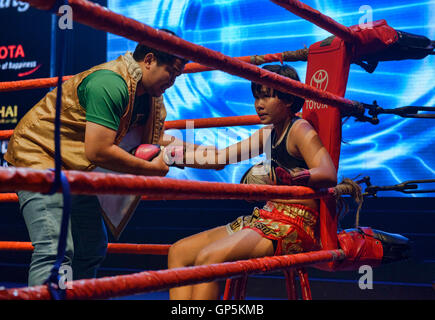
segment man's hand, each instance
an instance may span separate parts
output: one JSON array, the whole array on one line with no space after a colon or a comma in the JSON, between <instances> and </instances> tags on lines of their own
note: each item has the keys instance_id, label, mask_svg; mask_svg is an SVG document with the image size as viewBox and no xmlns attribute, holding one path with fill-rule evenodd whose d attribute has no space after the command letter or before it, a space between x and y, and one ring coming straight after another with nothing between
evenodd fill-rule
<instances>
[{"instance_id":1,"label":"man's hand","mask_svg":"<svg viewBox=\"0 0 435 320\"><path fill-rule=\"evenodd\" d=\"M164 176L168 173L169 169L168 165L165 163L163 155L163 152L161 152L155 157L154 157L150 163L152 167L152 170L156 173L152 175L160 176Z\"/></svg>"},{"instance_id":2,"label":"man's hand","mask_svg":"<svg viewBox=\"0 0 435 320\"><path fill-rule=\"evenodd\" d=\"M169 169L168 165L165 162L164 155L161 151L162 149L160 145L156 144L142 144L130 151L130 153L139 158L150 162L151 168L155 172L151 175L164 176L168 173Z\"/></svg>"},{"instance_id":3,"label":"man's hand","mask_svg":"<svg viewBox=\"0 0 435 320\"><path fill-rule=\"evenodd\" d=\"M123 173L151 176L162 176L166 175L169 169L163 160L162 152L151 161L145 160L135 156L116 145L115 144L116 131L95 123L87 122L85 136L85 154L89 161L95 165L103 168L118 172ZM146 154L145 150L148 149L144 146L140 153ZM155 146L151 146L153 150L150 154L160 150L156 150Z\"/></svg>"}]
</instances>

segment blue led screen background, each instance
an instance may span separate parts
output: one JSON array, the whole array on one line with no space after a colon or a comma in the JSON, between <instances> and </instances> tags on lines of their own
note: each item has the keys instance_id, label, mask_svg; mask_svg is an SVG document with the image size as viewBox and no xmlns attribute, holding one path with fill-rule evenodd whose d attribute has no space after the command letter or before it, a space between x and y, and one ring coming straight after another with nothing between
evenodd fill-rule
<instances>
[{"instance_id":1,"label":"blue led screen background","mask_svg":"<svg viewBox=\"0 0 435 320\"><path fill-rule=\"evenodd\" d=\"M231 56L242 56L280 52L299 49L326 38L331 34L266 0L128 0L108 0L109 9L154 27L171 29L184 39ZM343 124L343 139L338 176L339 180L345 177L370 176L373 185L391 185L409 180L434 178L435 159L434 152L435 121L430 119L407 119L392 115L380 115L380 125L356 122L352 118ZM435 106L435 80L434 55L421 60L381 62L373 74L369 74L356 65L352 65L345 97L354 100L371 104L375 99L382 108L395 108L408 105ZM255 114L249 81L218 71L180 75L173 87L167 90L164 97L168 112L167 120L230 116ZM435 39L435 1L379 0L320 1L306 0L303 2L347 26L356 25L367 11L360 11L361 6L371 6L374 20L384 19L395 29ZM170 168L169 177L206 181L238 182L243 174L252 164L261 160L261 156L253 160L235 165L230 165L220 171ZM183 133L183 138L192 142L224 147L252 134L259 126L239 127L195 130L193 138ZM127 50L133 51L136 43L109 33L107 55L109 60L114 59ZM290 63L297 69L302 81L305 81L306 62ZM397 192L382 192L379 196L405 196Z\"/></svg>"}]
</instances>

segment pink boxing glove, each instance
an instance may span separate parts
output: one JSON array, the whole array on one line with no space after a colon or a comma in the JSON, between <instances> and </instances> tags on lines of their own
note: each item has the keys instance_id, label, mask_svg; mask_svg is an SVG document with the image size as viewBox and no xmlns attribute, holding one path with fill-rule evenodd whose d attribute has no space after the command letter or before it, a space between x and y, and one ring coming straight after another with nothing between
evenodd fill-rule
<instances>
[{"instance_id":1,"label":"pink boxing glove","mask_svg":"<svg viewBox=\"0 0 435 320\"><path fill-rule=\"evenodd\" d=\"M149 161L153 160L156 156L158 156L161 150L161 149L160 145L156 144L142 144L137 147L131 150L130 153L139 158Z\"/></svg>"},{"instance_id":2,"label":"pink boxing glove","mask_svg":"<svg viewBox=\"0 0 435 320\"><path fill-rule=\"evenodd\" d=\"M276 176L278 181L280 185L292 185L307 186L308 182L310 178L310 171L306 169L300 169L298 172L296 169L291 171L281 167L276 167L275 170Z\"/></svg>"}]
</instances>

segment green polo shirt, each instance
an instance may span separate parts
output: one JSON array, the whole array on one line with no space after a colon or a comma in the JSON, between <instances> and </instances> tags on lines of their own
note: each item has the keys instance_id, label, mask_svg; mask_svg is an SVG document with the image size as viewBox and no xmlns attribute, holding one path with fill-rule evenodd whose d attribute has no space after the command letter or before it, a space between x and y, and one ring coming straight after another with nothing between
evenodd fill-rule
<instances>
[{"instance_id":1,"label":"green polo shirt","mask_svg":"<svg viewBox=\"0 0 435 320\"><path fill-rule=\"evenodd\" d=\"M77 90L79 101L81 105L86 111L86 120L90 122L96 123L111 129L117 131L119 126L121 117L124 113L129 101L128 87L124 79L118 74L110 70L99 70L90 74L82 81ZM150 106L149 105L149 98L146 93L140 96L136 96L133 109L132 120L129 127L137 125L143 125L149 115Z\"/></svg>"}]
</instances>

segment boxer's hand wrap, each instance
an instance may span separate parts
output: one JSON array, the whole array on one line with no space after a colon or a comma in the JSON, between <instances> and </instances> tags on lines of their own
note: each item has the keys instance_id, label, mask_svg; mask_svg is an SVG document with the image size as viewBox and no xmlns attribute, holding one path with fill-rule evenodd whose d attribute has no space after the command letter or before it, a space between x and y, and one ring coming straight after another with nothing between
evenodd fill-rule
<instances>
[{"instance_id":1,"label":"boxer's hand wrap","mask_svg":"<svg viewBox=\"0 0 435 320\"><path fill-rule=\"evenodd\" d=\"M275 185L277 184L275 172L271 167L270 162L264 161L263 162L256 164L247 170L243 176L240 181L241 184L252 184L271 185Z\"/></svg>"},{"instance_id":2,"label":"boxer's hand wrap","mask_svg":"<svg viewBox=\"0 0 435 320\"><path fill-rule=\"evenodd\" d=\"M163 159L167 166L176 166L182 168L185 163L185 153L186 151L184 146L177 145L173 146L169 145L163 148L164 155L163 153Z\"/></svg>"},{"instance_id":3,"label":"boxer's hand wrap","mask_svg":"<svg viewBox=\"0 0 435 320\"><path fill-rule=\"evenodd\" d=\"M275 171L279 184L284 185L292 185L307 186L310 178L310 171L306 169L305 169L298 171L290 171L282 167L277 167L276 166Z\"/></svg>"},{"instance_id":4,"label":"boxer's hand wrap","mask_svg":"<svg viewBox=\"0 0 435 320\"><path fill-rule=\"evenodd\" d=\"M130 151L130 153L139 158L140 158L144 160L151 161L156 157L158 156L161 150L161 149L160 145L156 144L142 144L135 148Z\"/></svg>"}]
</instances>

